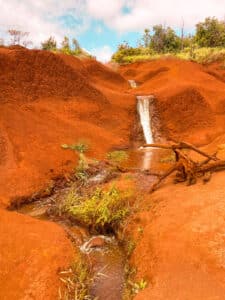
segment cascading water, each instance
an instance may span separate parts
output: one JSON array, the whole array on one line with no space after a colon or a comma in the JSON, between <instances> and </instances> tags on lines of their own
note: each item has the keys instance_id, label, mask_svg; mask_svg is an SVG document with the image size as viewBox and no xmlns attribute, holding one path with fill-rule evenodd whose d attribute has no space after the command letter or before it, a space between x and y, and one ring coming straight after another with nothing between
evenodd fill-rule
<instances>
[{"instance_id":1,"label":"cascading water","mask_svg":"<svg viewBox=\"0 0 225 300\"><path fill-rule=\"evenodd\" d=\"M145 139L145 142L148 144L153 143L153 139L151 127L150 112L149 114L150 100L154 97L152 96L137 96L137 109L139 114L140 120L142 127Z\"/></svg>"},{"instance_id":2,"label":"cascading water","mask_svg":"<svg viewBox=\"0 0 225 300\"><path fill-rule=\"evenodd\" d=\"M131 88L137 88L137 82L136 84L135 80L128 80L129 84L130 84Z\"/></svg>"},{"instance_id":3,"label":"cascading water","mask_svg":"<svg viewBox=\"0 0 225 300\"><path fill-rule=\"evenodd\" d=\"M147 96L137 96L137 110L139 114L140 122L142 127L145 140L145 143L150 144L154 142L151 127L150 106L150 104L154 97L153 95L149 95ZM150 168L152 159L152 150L149 148L141 148L144 153L142 157L141 169L146 170ZM137 87L135 80L128 80L129 83L132 89Z\"/></svg>"},{"instance_id":4,"label":"cascading water","mask_svg":"<svg viewBox=\"0 0 225 300\"><path fill-rule=\"evenodd\" d=\"M150 107L150 102L153 98L153 96L149 95L151 96L137 96L137 108L139 115L140 121L142 126L143 132L145 139L145 143L149 144L153 143L153 137L151 127ZM152 157L152 153L151 149L142 149L144 150L144 154L142 162L142 169L145 170L149 169L151 165Z\"/></svg>"}]
</instances>

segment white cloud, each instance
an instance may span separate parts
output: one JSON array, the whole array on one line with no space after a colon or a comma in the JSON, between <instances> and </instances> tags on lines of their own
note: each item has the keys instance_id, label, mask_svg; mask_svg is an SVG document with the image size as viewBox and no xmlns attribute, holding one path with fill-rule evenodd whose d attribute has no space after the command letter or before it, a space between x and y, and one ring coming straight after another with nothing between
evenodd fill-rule
<instances>
[{"instance_id":1,"label":"white cloud","mask_svg":"<svg viewBox=\"0 0 225 300\"><path fill-rule=\"evenodd\" d=\"M102 62L106 62L110 61L111 57L113 53L113 50L108 45L104 45L104 46L100 48L96 48L91 50L92 55L94 55L97 59L98 60Z\"/></svg>"},{"instance_id":2,"label":"white cloud","mask_svg":"<svg viewBox=\"0 0 225 300\"><path fill-rule=\"evenodd\" d=\"M82 18L85 18L84 2L81 0L68 0L64 1L54 0L15 0L0 0L0 30L2 36L9 28L13 28L30 32L29 38L33 41L35 46L51 35L55 37L57 41L60 41L65 34L69 34L71 30L62 27L58 18L63 15L69 12L76 18L80 20L80 24L76 28L76 35L86 27L86 23L82 23Z\"/></svg>"},{"instance_id":3,"label":"white cloud","mask_svg":"<svg viewBox=\"0 0 225 300\"><path fill-rule=\"evenodd\" d=\"M193 29L195 24L208 16L214 16L224 19L225 13L225 0L128 0L34 0L0 0L0 29L1 37L6 30L13 27L22 30L30 32L30 39L34 41L34 45L40 45L41 42L52 34L59 42L65 34L69 35L72 34L79 38L79 34L88 29L101 33L101 29L97 27L90 28L91 20L103 21L107 26L119 32L136 31L141 31L145 28L160 23L175 27L180 27L183 18L186 30L191 28ZM59 17L69 14L76 20L74 28L67 28L63 27L59 20Z\"/></svg>"},{"instance_id":4,"label":"white cloud","mask_svg":"<svg viewBox=\"0 0 225 300\"><path fill-rule=\"evenodd\" d=\"M175 27L180 27L183 19L185 24L185 27L189 29L194 27L195 24L208 16L215 16L219 18L224 18L225 14L225 0L156 0L123 0L119 1L115 0L110 1L98 0L94 1L90 0L87 3L89 13L93 18L97 18L102 20L110 27L120 32L131 31L137 31L142 30L147 27L151 27L155 24L159 24L160 23ZM127 7L129 8L128 12L124 15L122 8Z\"/></svg>"},{"instance_id":5,"label":"white cloud","mask_svg":"<svg viewBox=\"0 0 225 300\"><path fill-rule=\"evenodd\" d=\"M104 0L87 0L87 4L86 2L87 8L87 12L93 17L98 19L99 18L105 20L110 19L119 13L120 13L121 10L123 6L123 2L125 1L117 0L108 1Z\"/></svg>"}]
</instances>

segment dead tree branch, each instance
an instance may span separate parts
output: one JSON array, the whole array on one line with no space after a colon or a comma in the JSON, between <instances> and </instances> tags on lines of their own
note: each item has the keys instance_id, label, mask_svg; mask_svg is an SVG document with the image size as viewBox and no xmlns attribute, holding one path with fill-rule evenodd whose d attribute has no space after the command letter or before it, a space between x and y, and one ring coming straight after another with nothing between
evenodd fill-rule
<instances>
[{"instance_id":1,"label":"dead tree branch","mask_svg":"<svg viewBox=\"0 0 225 300\"><path fill-rule=\"evenodd\" d=\"M183 182L187 182L188 185L195 184L198 177L203 177L203 182L208 182L211 178L211 174L218 171L225 170L225 161L217 158L217 152L211 155L199 149L195 146L191 144L184 142L179 143L169 144L145 144L144 147L158 148L163 149L171 149L175 154L176 160L173 166L169 169L162 175L158 176L158 179L154 185L152 186L150 191L156 190L164 179L165 179L173 173L176 172L176 176L173 183ZM192 150L197 153L206 158L200 163L193 160L189 157L187 153L182 151L186 149Z\"/></svg>"}]
</instances>

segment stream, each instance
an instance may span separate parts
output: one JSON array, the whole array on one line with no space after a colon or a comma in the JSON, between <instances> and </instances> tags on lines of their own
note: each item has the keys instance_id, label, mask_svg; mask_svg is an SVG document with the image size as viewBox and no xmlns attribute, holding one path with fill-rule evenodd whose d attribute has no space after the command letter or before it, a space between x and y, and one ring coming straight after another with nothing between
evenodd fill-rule
<instances>
[{"instance_id":1,"label":"stream","mask_svg":"<svg viewBox=\"0 0 225 300\"><path fill-rule=\"evenodd\" d=\"M125 276L125 270L126 257L124 251L117 240L114 235L92 235L85 229L67 219L58 217L50 212L59 198L65 197L71 187L61 187L61 189L56 190L53 195L30 203L24 204L17 209L17 212L28 215L31 217L46 221L52 221L62 226L73 243L85 256L93 277L92 283L90 287L90 294L93 299L103 300L122 300ZM147 149L134 149L128 151L129 159L125 162L125 166L131 168L136 168L140 170L148 170L154 168L154 160L157 166L157 159L152 159L160 156L157 151L157 149L153 150ZM149 96L137 96L137 110L139 114L139 120L143 130L143 135L145 139L146 143L153 143L153 138L151 126L150 102L154 96ZM105 174L98 173L96 176L89 179L90 182L97 184L101 183L101 177ZM130 84L133 89L137 86L134 80L129 80Z\"/></svg>"},{"instance_id":2,"label":"stream","mask_svg":"<svg viewBox=\"0 0 225 300\"><path fill-rule=\"evenodd\" d=\"M118 300L122 298L124 283L124 269L126 258L123 250L114 236L98 235L91 235L86 229L63 218L60 218L51 214L51 208L54 204L57 197L61 197L65 194L66 195L68 188L65 189L58 192L52 196L36 201L30 203L24 204L16 210L18 212L40 220L55 222L63 228L73 243L72 244L80 249L80 250L86 258L90 271L91 271L92 283L88 290L92 299L96 299L101 300L105 299L112 300Z\"/></svg>"}]
</instances>

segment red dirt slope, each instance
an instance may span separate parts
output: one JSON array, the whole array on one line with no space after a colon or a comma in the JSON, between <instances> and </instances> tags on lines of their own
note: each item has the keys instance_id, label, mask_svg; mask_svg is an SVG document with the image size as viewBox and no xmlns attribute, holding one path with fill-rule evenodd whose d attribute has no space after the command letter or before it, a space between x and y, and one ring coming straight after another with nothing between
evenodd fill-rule
<instances>
[{"instance_id":1,"label":"red dirt slope","mask_svg":"<svg viewBox=\"0 0 225 300\"><path fill-rule=\"evenodd\" d=\"M174 185L171 183L171 179L153 194L145 198L146 206L150 204L150 210L145 208L144 211L136 216L132 231L136 236L138 240L137 245L132 257L132 261L138 269L138 279L145 278L148 282L148 287L136 296L134 300L146 300L150 299L157 300L193 300L210 300L214 299L223 300L225 292L225 269L224 262L225 242L224 237L225 233L224 226L225 213L224 180L224 173L215 174L209 183L204 185L200 182L192 187L188 187L182 184ZM137 237L137 228L142 228L143 233Z\"/></svg>"},{"instance_id":2,"label":"red dirt slope","mask_svg":"<svg viewBox=\"0 0 225 300\"><path fill-rule=\"evenodd\" d=\"M205 144L209 142L224 131L225 121L224 115L225 99L225 78L222 69L218 69L217 63L217 73L211 69L214 67L205 67L196 63L169 58L145 62L140 62L120 67L120 73L128 79L135 79L139 86L134 92L136 95L149 94L154 94L156 97L156 104L159 114L162 130L166 136L175 139L185 139L197 144Z\"/></svg>"},{"instance_id":3,"label":"red dirt slope","mask_svg":"<svg viewBox=\"0 0 225 300\"><path fill-rule=\"evenodd\" d=\"M56 55L49 52L33 50L32 51L17 47L12 49L0 48L0 111L0 206L7 206L11 203L21 201L21 197L29 196L50 184L50 179L68 172L72 170L77 162L75 153L63 150L60 144L77 142L79 139L86 140L90 145L89 155L94 158L102 157L111 147L129 145L130 135L130 129L133 123L135 107L135 97L126 93L129 84L120 75L106 68L96 61L82 60L64 55ZM0 210L0 298L9 300L30 299L46 299L53 300L57 299L59 283L58 270L71 264L74 254L70 243L62 229L55 224L34 219L14 213Z\"/></svg>"},{"instance_id":4,"label":"red dirt slope","mask_svg":"<svg viewBox=\"0 0 225 300\"><path fill-rule=\"evenodd\" d=\"M144 279L148 282L148 286L136 296L134 300L211 300L216 299L221 300L225 299L225 267L224 262L225 245L224 232L225 208L225 193L224 186L225 176L222 172L213 175L211 181L204 185L199 178L198 184L189 187L182 183L174 185L172 176L156 191L152 195L142 193L144 199L140 213L136 215L130 223L130 231L137 245L132 256L132 262L137 268L137 279ZM224 129L225 125L225 74L220 62L205 66L176 59L163 59L161 60L133 64L120 67L120 72L128 79L134 79L139 83L139 87L131 92L138 95L147 94L154 94L156 98L156 104L162 124L163 133L168 137L185 140L198 144L213 142L204 148L211 154L218 150L217 146L225 143ZM224 160L225 156L224 150L220 150L219 154Z\"/></svg>"},{"instance_id":5,"label":"red dirt slope","mask_svg":"<svg viewBox=\"0 0 225 300\"><path fill-rule=\"evenodd\" d=\"M27 216L20 215L13 212L8 212L4 210L0 210L0 263L1 267L0 272L0 300L7 300L32 299L38 299L42 300L49 299L57 299L58 295L58 289L60 282L58 272L63 269L68 267L73 259L74 255L70 241L66 239L66 235L60 227L54 223L39 221Z\"/></svg>"},{"instance_id":6,"label":"red dirt slope","mask_svg":"<svg viewBox=\"0 0 225 300\"><path fill-rule=\"evenodd\" d=\"M61 149L60 145L64 143L74 143L80 139L87 140L91 147L90 156L97 158L102 155L113 146L129 145L130 131L134 118L135 98L127 93L128 84L120 75L103 66L95 60L80 60L71 56L59 55L44 51L20 49L10 49L0 48L0 106L1 110L0 127L0 147L1 151L0 166L0 188L1 192L0 204L5 205L19 197L30 195L48 183L50 178L66 172L74 167L76 160L75 154Z\"/></svg>"}]
</instances>

